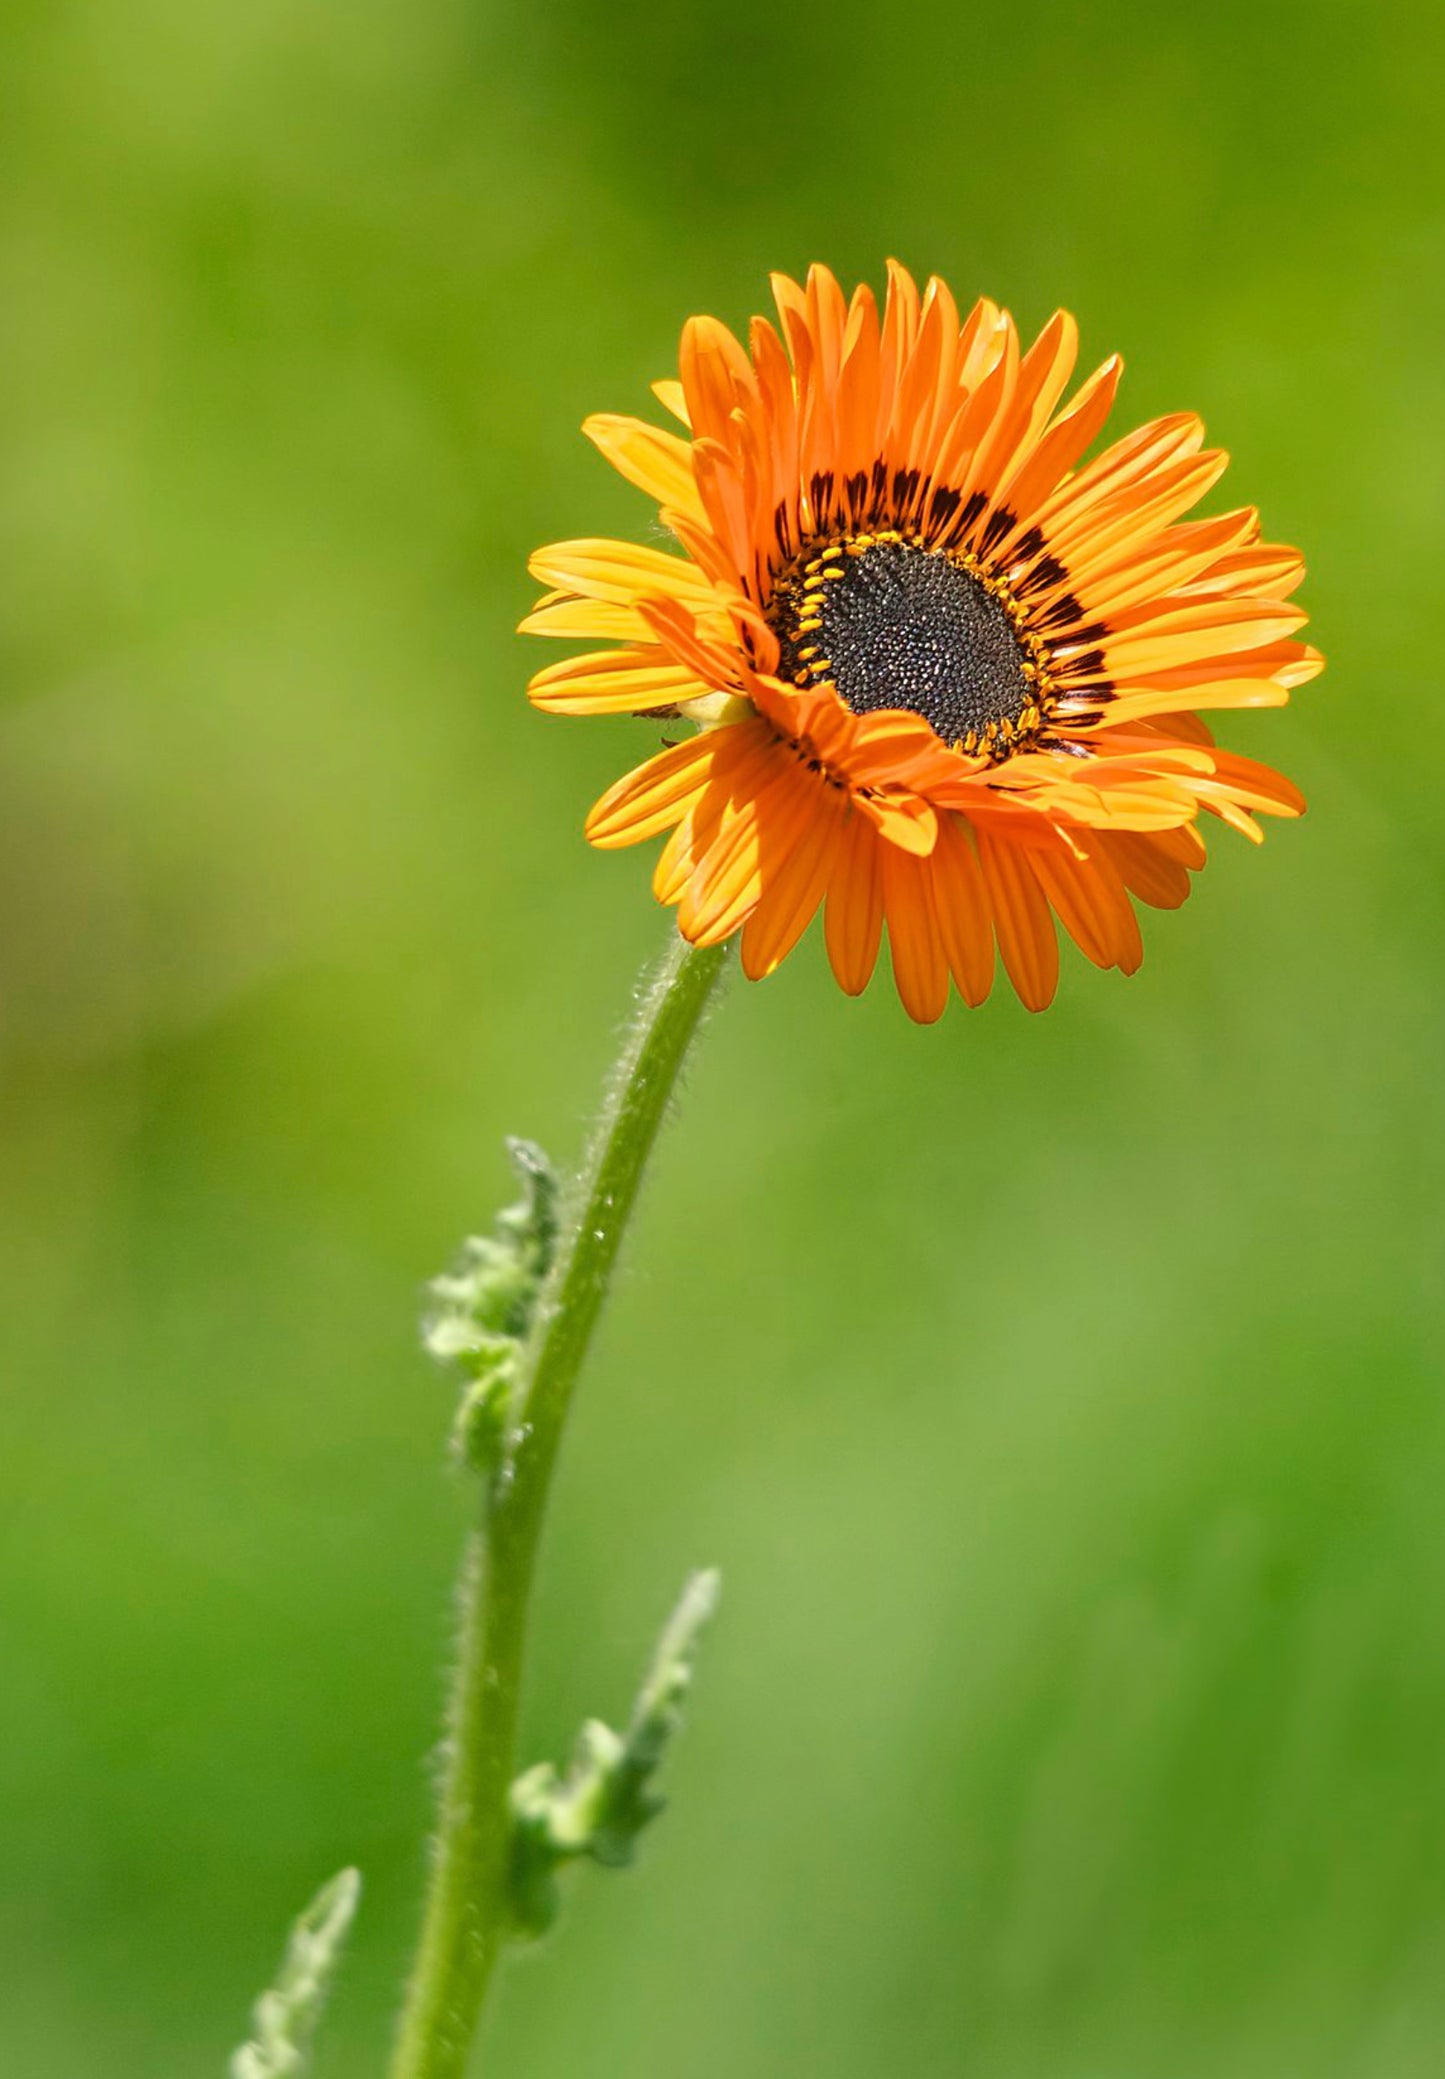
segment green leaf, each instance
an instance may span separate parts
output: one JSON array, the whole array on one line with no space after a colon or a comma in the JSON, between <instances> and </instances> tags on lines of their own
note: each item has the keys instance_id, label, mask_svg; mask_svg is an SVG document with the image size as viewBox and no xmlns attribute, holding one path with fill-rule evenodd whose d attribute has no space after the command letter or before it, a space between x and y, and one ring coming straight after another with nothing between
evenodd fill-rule
<instances>
[{"instance_id":1,"label":"green leaf","mask_svg":"<svg viewBox=\"0 0 1445 2079\"><path fill-rule=\"evenodd\" d=\"M523 1186L521 1199L498 1215L492 1235L467 1238L456 1267L429 1286L431 1305L422 1328L424 1347L437 1361L459 1367L466 1382L454 1433L454 1445L463 1460L489 1477L499 1471L506 1447L519 1355L533 1324L538 1298L555 1256L558 1233L558 1185L547 1156L531 1142L510 1138L506 1148Z\"/></svg>"},{"instance_id":2,"label":"green leaf","mask_svg":"<svg viewBox=\"0 0 1445 2079\"><path fill-rule=\"evenodd\" d=\"M321 1890L293 1927L276 1985L261 1996L253 2012L254 2037L234 2054L230 2067L231 2079L293 2079L307 2069L311 2042L360 1897L361 1879L356 1869L344 1869Z\"/></svg>"},{"instance_id":3,"label":"green leaf","mask_svg":"<svg viewBox=\"0 0 1445 2079\"><path fill-rule=\"evenodd\" d=\"M624 1735L593 1719L584 1724L565 1776L551 1763L538 1764L517 1779L510 1792L514 1820L513 1889L514 1914L519 1934L539 1935L552 1925L561 1904L556 1874L562 1865L585 1855L605 1867L624 1867L634 1859L639 1834L666 1804L653 1780L682 1719L682 1706L692 1684L700 1635L717 1607L720 1576L710 1569L691 1576L661 1637Z\"/></svg>"}]
</instances>

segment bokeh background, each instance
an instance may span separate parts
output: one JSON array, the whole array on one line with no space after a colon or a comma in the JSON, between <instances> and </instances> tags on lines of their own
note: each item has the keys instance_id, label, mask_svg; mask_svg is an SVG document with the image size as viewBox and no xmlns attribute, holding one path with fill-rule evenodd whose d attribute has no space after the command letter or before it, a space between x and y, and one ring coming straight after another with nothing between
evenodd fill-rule
<instances>
[{"instance_id":1,"label":"bokeh background","mask_svg":"<svg viewBox=\"0 0 1445 2079\"><path fill-rule=\"evenodd\" d=\"M518 2078L1408 2079L1439 2072L1445 2033L1445 1646L1441 690L1435 639L1445 510L1445 170L1437 99L1445 26L1424 4L909 6L391 0L17 0L0 27L0 1320L0 2010L6 2072L27 2079L169 2079L222 2070L296 1909L335 1866L359 1861L369 1890L318 2070L376 2072L415 1919L450 1587L467 1498L443 1461L451 1392L415 1347L421 1287L506 1195L505 1131L575 1153L637 968L661 940L642 855L588 856L582 811L655 731L540 719L522 700L530 545L649 521L576 432L588 409L642 409L690 309L746 320L773 265L879 276L886 253L1008 301L1028 327L1067 302L1093 359L1126 353L1125 419L1195 405L1237 458L1230 488L1311 552L1309 599L1332 668L1288 713L1242 718L1233 739L1299 776L1313 811L1256 854L1227 836L1186 911L1149 920L1143 973L1101 978L1070 953L1057 1008L1032 1020L1007 996L918 1032L883 986L847 1004L812 940L768 986L733 986L663 1152L570 1437L547 1556L526 1750L560 1757L584 1712L619 1713L685 1569L717 1562L728 1586L664 1820L627 1878L584 1872L557 1938L506 1978L488 2068Z\"/></svg>"}]
</instances>

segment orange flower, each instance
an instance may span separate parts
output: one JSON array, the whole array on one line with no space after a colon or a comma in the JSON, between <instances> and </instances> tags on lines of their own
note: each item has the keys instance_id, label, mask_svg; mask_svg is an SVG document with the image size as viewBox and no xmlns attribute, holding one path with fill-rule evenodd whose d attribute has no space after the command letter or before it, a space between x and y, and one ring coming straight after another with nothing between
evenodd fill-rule
<instances>
[{"instance_id":1,"label":"orange flower","mask_svg":"<svg viewBox=\"0 0 1445 2079\"><path fill-rule=\"evenodd\" d=\"M747 350L714 318L691 318L681 337L681 380L654 386L688 437L627 417L595 416L584 429L619 471L656 501L682 556L611 540L572 540L537 552L530 569L553 589L521 625L529 632L618 643L543 669L528 688L538 708L568 714L627 712L695 721L699 733L651 758L603 795L586 825L594 845L620 847L668 831L653 886L694 945L740 933L743 970L756 980L778 966L823 904L828 955L840 985L854 995L870 980L886 920L898 993L915 1020L937 1019L953 984L974 1005L990 992L996 947L1024 1004L1045 1008L1057 982L1056 915L1090 961L1132 973L1142 952L1131 896L1159 908L1181 904L1204 857L1202 810L1258 840L1257 814L1299 815L1302 797L1274 771L1216 746L1195 710L1279 705L1322 664L1295 636L1306 616L1287 601L1304 574L1297 551L1263 543L1254 509L1186 521L1227 463L1193 415L1166 416L1082 462L1109 414L1122 364L1112 357L1064 402L1078 343L1074 319L1060 311L1026 352L1010 315L983 299L962 322L947 287L892 266L882 319L866 286L847 299L827 269L773 283L782 329L755 318Z\"/></svg>"}]
</instances>

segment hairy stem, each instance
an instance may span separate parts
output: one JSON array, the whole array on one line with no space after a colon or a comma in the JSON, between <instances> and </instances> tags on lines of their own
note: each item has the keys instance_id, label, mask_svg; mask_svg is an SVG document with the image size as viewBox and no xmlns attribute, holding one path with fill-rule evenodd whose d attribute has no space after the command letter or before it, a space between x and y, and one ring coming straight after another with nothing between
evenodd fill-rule
<instances>
[{"instance_id":1,"label":"hairy stem","mask_svg":"<svg viewBox=\"0 0 1445 2079\"><path fill-rule=\"evenodd\" d=\"M508 1885L512 1831L509 1801L530 1597L548 1492L569 1407L648 1159L687 1051L725 963L725 948L692 949L677 939L644 995L613 1077L595 1137L571 1202L566 1237L541 1302L519 1389L506 1463L490 1489L468 1541L459 1585L460 1638L447 1719L447 1749L433 1865L419 1948L400 2028L390 2079L462 2079L509 1918Z\"/></svg>"}]
</instances>

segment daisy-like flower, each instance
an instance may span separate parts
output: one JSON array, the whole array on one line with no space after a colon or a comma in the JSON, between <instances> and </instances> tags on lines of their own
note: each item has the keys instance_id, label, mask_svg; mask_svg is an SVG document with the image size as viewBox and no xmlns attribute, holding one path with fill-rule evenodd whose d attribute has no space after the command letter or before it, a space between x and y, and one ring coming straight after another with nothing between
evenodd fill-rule
<instances>
[{"instance_id":1,"label":"daisy-like flower","mask_svg":"<svg viewBox=\"0 0 1445 2079\"><path fill-rule=\"evenodd\" d=\"M1304 573L1297 551L1264 543L1253 508L1187 521L1227 464L1192 414L1157 419L1084 462L1111 409L1122 363L1113 357L1065 399L1078 346L1075 320L1060 311L1025 352L1011 315L984 299L963 319L939 279L923 292L894 264L882 317L867 286L847 298L828 270L773 281L781 326L755 318L746 350L718 320L693 317L682 331L679 380L654 386L684 435L628 417L595 416L584 429L616 469L652 498L681 554L602 538L562 542L537 553L530 568L552 590L522 625L529 632L617 644L554 664L533 679L529 697L547 712L684 718L700 726L612 786L587 819L592 843L617 848L669 831L652 884L696 946L741 933L741 965L754 980L776 969L823 905L828 956L841 987L856 995L872 976L886 920L898 993L915 1020L937 1019L953 982L971 1005L989 994L997 949L1023 1003L1038 1010L1052 1001L1059 967L1055 915L1091 962L1132 973L1142 956L1133 899L1175 908L1205 859L1201 811L1258 840L1257 815L1299 815L1302 797L1272 769L1217 747L1196 710L1281 705L1322 663L1296 636L1306 616L1288 600Z\"/></svg>"}]
</instances>

